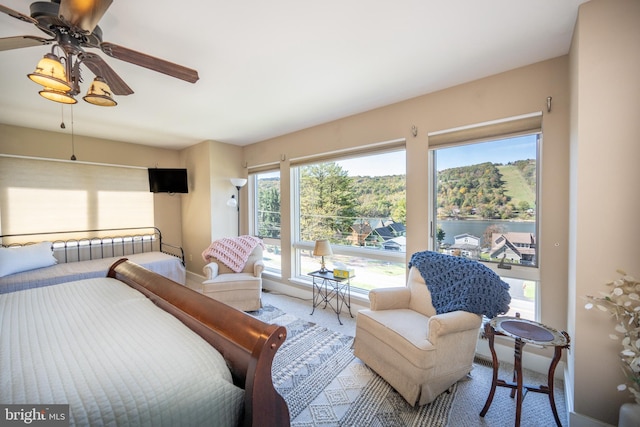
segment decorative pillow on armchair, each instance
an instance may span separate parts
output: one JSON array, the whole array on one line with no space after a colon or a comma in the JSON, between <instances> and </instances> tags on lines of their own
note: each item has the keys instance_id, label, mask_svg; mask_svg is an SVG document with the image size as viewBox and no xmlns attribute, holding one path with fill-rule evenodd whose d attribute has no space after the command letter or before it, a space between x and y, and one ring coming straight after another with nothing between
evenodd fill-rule
<instances>
[{"instance_id":1,"label":"decorative pillow on armchair","mask_svg":"<svg viewBox=\"0 0 640 427\"><path fill-rule=\"evenodd\" d=\"M27 245L19 247L14 247L0 248L0 277L21 272L55 265L57 261L53 254L51 242L42 242L35 244Z\"/></svg>"}]
</instances>

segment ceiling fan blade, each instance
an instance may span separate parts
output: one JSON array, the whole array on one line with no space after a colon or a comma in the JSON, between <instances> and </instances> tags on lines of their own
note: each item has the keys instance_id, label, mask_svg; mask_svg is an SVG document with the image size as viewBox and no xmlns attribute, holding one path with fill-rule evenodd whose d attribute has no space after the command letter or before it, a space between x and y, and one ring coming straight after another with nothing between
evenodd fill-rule
<instances>
[{"instance_id":1,"label":"ceiling fan blade","mask_svg":"<svg viewBox=\"0 0 640 427\"><path fill-rule=\"evenodd\" d=\"M26 35L24 36L16 36L12 37L0 38L0 51L3 51L28 47L44 45L51 44L54 40L47 39L36 36L30 36Z\"/></svg>"},{"instance_id":2,"label":"ceiling fan blade","mask_svg":"<svg viewBox=\"0 0 640 427\"><path fill-rule=\"evenodd\" d=\"M35 19L29 16L23 14L7 7L2 5L0 5L0 12L2 12L8 15L25 22L31 23L36 25L39 23Z\"/></svg>"},{"instance_id":3,"label":"ceiling fan blade","mask_svg":"<svg viewBox=\"0 0 640 427\"><path fill-rule=\"evenodd\" d=\"M60 0L59 16L64 20L73 26L82 30L88 33L92 32L106 11L110 6L113 0Z\"/></svg>"},{"instance_id":4,"label":"ceiling fan blade","mask_svg":"<svg viewBox=\"0 0 640 427\"><path fill-rule=\"evenodd\" d=\"M101 77L105 80L115 95L126 96L134 93L133 91L119 76L100 56L92 53L84 52L78 55L78 59L92 71L94 75Z\"/></svg>"},{"instance_id":5,"label":"ceiling fan blade","mask_svg":"<svg viewBox=\"0 0 640 427\"><path fill-rule=\"evenodd\" d=\"M103 42L100 47L104 53L112 57L168 75L194 84L199 78L197 71L189 68L154 57L111 43Z\"/></svg>"}]
</instances>

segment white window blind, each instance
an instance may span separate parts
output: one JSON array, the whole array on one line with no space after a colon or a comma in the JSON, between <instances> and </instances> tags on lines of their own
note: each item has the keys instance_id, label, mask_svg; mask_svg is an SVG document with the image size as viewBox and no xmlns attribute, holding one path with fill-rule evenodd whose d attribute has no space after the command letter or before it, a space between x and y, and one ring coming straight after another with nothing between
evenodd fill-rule
<instances>
[{"instance_id":1,"label":"white window blind","mask_svg":"<svg viewBox=\"0 0 640 427\"><path fill-rule=\"evenodd\" d=\"M149 192L147 169L93 164L77 162L3 156L0 159L0 234L18 234L57 231L133 227L144 227L154 224L153 194Z\"/></svg>"},{"instance_id":2,"label":"white window blind","mask_svg":"<svg viewBox=\"0 0 640 427\"><path fill-rule=\"evenodd\" d=\"M462 142L478 142L484 140L490 140L508 136L512 137L526 134L542 132L542 114L539 112L501 120L447 130L429 133L428 138L430 147L434 147L458 144Z\"/></svg>"}]
</instances>

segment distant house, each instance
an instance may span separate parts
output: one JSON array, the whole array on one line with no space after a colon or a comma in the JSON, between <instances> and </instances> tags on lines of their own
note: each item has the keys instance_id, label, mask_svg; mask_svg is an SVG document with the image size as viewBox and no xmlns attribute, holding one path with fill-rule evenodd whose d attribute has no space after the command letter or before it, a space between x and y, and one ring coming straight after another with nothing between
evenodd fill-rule
<instances>
[{"instance_id":1,"label":"distant house","mask_svg":"<svg viewBox=\"0 0 640 427\"><path fill-rule=\"evenodd\" d=\"M406 229L405 225L401 223L397 223L390 219L368 219L364 220L358 220L351 225L352 232L348 239L353 244L359 246L370 246L381 247L388 250L403 250L406 246L406 239L394 240L406 236Z\"/></svg>"},{"instance_id":2,"label":"distant house","mask_svg":"<svg viewBox=\"0 0 640 427\"><path fill-rule=\"evenodd\" d=\"M511 232L507 233L492 233L492 246L490 252L491 259L498 261L504 259L513 263L517 263L527 265L534 265L536 256L536 243L534 234L525 232Z\"/></svg>"},{"instance_id":3,"label":"distant house","mask_svg":"<svg viewBox=\"0 0 640 427\"><path fill-rule=\"evenodd\" d=\"M406 237L404 236L401 236L387 240L383 243L383 248L386 250L392 250L397 251L406 252Z\"/></svg>"},{"instance_id":4,"label":"distant house","mask_svg":"<svg viewBox=\"0 0 640 427\"><path fill-rule=\"evenodd\" d=\"M443 252L450 255L460 256L472 259L478 259L481 250L480 245L481 238L467 233L454 236L454 243L444 250Z\"/></svg>"}]
</instances>

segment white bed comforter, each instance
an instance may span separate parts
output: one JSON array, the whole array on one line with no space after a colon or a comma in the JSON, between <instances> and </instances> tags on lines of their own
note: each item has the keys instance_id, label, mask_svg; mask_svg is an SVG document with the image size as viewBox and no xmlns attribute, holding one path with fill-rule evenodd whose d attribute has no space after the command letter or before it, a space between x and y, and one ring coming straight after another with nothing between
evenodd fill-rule
<instances>
[{"instance_id":1,"label":"white bed comforter","mask_svg":"<svg viewBox=\"0 0 640 427\"><path fill-rule=\"evenodd\" d=\"M61 263L48 267L21 272L0 278L0 294L79 280L100 277L105 277L110 267L114 262L123 257L163 276L182 284L186 284L186 272L185 268L177 257L156 251L152 252L125 255L125 256L66 263Z\"/></svg>"},{"instance_id":2,"label":"white bed comforter","mask_svg":"<svg viewBox=\"0 0 640 427\"><path fill-rule=\"evenodd\" d=\"M212 347L175 318L157 307L139 292L114 279L96 278L0 295L0 403L52 404L57 403L70 404L71 425L127 425L170 426L237 425L245 392L233 385L230 373L222 356Z\"/></svg>"}]
</instances>

